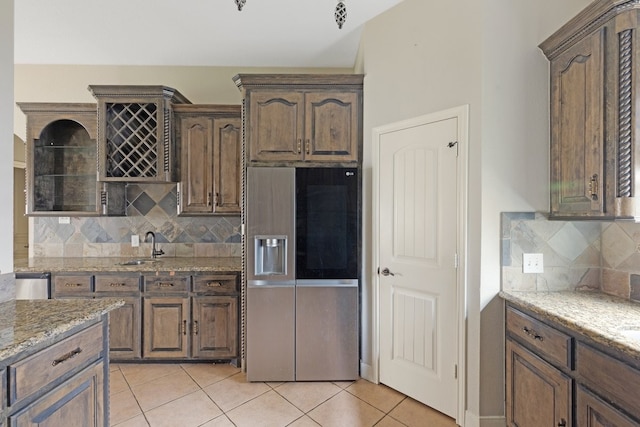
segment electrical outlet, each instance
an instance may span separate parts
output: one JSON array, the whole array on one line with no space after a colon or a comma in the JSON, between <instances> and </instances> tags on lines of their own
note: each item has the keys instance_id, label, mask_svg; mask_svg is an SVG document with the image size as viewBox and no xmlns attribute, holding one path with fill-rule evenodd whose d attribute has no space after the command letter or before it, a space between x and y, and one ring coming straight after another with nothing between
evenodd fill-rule
<instances>
[{"instance_id":1,"label":"electrical outlet","mask_svg":"<svg viewBox=\"0 0 640 427\"><path fill-rule=\"evenodd\" d=\"M139 235L135 234L133 235L131 235L131 246L134 247L139 247L140 242L139 237Z\"/></svg>"},{"instance_id":2,"label":"electrical outlet","mask_svg":"<svg viewBox=\"0 0 640 427\"><path fill-rule=\"evenodd\" d=\"M61 224L70 224L70 217L59 217L58 219L58 223Z\"/></svg>"},{"instance_id":3,"label":"electrical outlet","mask_svg":"<svg viewBox=\"0 0 640 427\"><path fill-rule=\"evenodd\" d=\"M530 254L525 253L523 256L523 273L544 273L543 258L543 254L539 253L528 253Z\"/></svg>"}]
</instances>

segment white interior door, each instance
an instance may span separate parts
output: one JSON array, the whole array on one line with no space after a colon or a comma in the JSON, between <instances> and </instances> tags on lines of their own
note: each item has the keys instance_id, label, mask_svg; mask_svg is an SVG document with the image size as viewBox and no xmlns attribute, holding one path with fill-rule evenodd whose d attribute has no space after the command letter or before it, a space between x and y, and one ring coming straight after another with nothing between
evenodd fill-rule
<instances>
[{"instance_id":1,"label":"white interior door","mask_svg":"<svg viewBox=\"0 0 640 427\"><path fill-rule=\"evenodd\" d=\"M399 127L379 134L377 148L377 212L378 240L376 244L379 270L379 377L381 382L449 416L456 418L458 409L458 282L457 278L458 226L458 117L436 114L405 123Z\"/></svg>"}]
</instances>

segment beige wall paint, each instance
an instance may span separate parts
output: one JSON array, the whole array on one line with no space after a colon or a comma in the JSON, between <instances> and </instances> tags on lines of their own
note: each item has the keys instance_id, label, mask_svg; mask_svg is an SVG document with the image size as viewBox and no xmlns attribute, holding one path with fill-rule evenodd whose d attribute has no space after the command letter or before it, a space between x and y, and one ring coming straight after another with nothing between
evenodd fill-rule
<instances>
[{"instance_id":1,"label":"beige wall paint","mask_svg":"<svg viewBox=\"0 0 640 427\"><path fill-rule=\"evenodd\" d=\"M15 102L93 102L97 101L86 88L91 84L156 85L164 85L177 89L193 103L241 104L241 96L232 79L235 74L242 73L352 73L351 69L297 69L230 67L150 66L100 66L58 65L15 65ZM25 115L15 106L14 128L17 135L25 139Z\"/></svg>"},{"instance_id":2,"label":"beige wall paint","mask_svg":"<svg viewBox=\"0 0 640 427\"><path fill-rule=\"evenodd\" d=\"M4 183L0 187L0 200L13 200L13 166L14 150L12 126L13 118L13 102L14 98L13 83L13 58L14 0L0 1L0 77L0 125L0 182ZM4 236L0 241L0 273L5 274L13 271L13 241L7 237L13 235L13 211L10 206L0 210L0 236Z\"/></svg>"},{"instance_id":3,"label":"beige wall paint","mask_svg":"<svg viewBox=\"0 0 640 427\"><path fill-rule=\"evenodd\" d=\"M362 46L365 81L365 234L365 250L367 260L371 260L371 131L378 126L463 104L470 104L468 256L467 393L469 418L466 425L504 423L504 345L501 331L503 327L503 304L497 297L500 287L500 211L548 210L548 63L536 46L591 1L583 0L522 2L510 0L465 0L457 2L427 2L423 0L406 0L395 8L366 24ZM371 276L376 266L367 265L364 288L367 301L365 319L370 317ZM366 329L363 361L370 364L372 357L370 329Z\"/></svg>"}]
</instances>

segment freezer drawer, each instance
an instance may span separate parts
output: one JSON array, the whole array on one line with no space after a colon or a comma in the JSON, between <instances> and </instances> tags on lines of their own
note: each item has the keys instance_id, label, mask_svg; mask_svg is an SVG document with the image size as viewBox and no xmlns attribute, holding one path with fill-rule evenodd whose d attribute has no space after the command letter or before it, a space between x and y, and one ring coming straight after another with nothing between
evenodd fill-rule
<instances>
[{"instance_id":1,"label":"freezer drawer","mask_svg":"<svg viewBox=\"0 0 640 427\"><path fill-rule=\"evenodd\" d=\"M336 285L302 284L298 281L296 293L296 381L325 381L354 380L359 377L359 342L358 319L358 292L357 279Z\"/></svg>"},{"instance_id":2,"label":"freezer drawer","mask_svg":"<svg viewBox=\"0 0 640 427\"><path fill-rule=\"evenodd\" d=\"M259 284L248 282L247 295L247 335L246 364L248 381L295 381L294 351L295 325L295 283L275 285Z\"/></svg>"}]
</instances>

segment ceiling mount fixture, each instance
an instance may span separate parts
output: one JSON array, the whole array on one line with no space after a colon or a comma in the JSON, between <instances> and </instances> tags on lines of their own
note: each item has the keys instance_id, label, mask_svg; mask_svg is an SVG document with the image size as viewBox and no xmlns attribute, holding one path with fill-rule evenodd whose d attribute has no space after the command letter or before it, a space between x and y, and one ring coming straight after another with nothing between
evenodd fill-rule
<instances>
[{"instance_id":1,"label":"ceiling mount fixture","mask_svg":"<svg viewBox=\"0 0 640 427\"><path fill-rule=\"evenodd\" d=\"M341 0L337 3L334 16L339 29L341 29L346 20L347 16L347 12L345 3Z\"/></svg>"},{"instance_id":2,"label":"ceiling mount fixture","mask_svg":"<svg viewBox=\"0 0 640 427\"><path fill-rule=\"evenodd\" d=\"M336 6L334 16L339 29L341 29L346 20L347 16L347 12L345 3L341 0L339 0ZM246 0L234 0L238 8L240 12L246 3Z\"/></svg>"}]
</instances>

